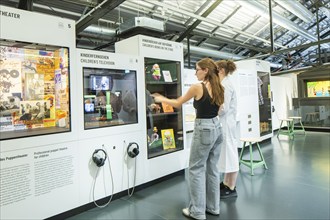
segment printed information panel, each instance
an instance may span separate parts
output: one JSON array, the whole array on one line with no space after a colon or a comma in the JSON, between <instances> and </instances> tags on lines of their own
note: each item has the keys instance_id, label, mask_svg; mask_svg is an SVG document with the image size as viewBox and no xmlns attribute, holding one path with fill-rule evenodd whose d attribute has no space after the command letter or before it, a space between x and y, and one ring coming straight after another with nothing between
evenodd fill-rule
<instances>
[{"instance_id":1,"label":"printed information panel","mask_svg":"<svg viewBox=\"0 0 330 220\"><path fill-rule=\"evenodd\" d=\"M78 185L77 164L77 158L72 155L77 155L77 143L64 143L50 146L43 146L35 148L31 148L18 151L1 152L0 159L0 179L1 183L0 194L0 213L1 219L23 219L27 212L30 213L29 217L35 219L43 218L54 215L68 209L70 209L78 204L79 193L76 186ZM20 207L21 211L17 212L17 207ZM44 211L33 212L36 209ZM64 199L65 198L70 198L70 200Z\"/></svg>"}]
</instances>

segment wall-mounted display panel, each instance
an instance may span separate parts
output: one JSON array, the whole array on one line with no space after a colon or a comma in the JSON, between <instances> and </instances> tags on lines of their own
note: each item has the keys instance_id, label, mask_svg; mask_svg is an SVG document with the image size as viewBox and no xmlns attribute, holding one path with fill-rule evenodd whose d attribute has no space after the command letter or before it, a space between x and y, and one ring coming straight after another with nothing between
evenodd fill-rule
<instances>
[{"instance_id":1,"label":"wall-mounted display panel","mask_svg":"<svg viewBox=\"0 0 330 220\"><path fill-rule=\"evenodd\" d=\"M184 149L183 148L183 140L182 113L180 109L176 109L164 103L154 103L151 97L146 97L147 115L147 129L148 151L148 158L151 158ZM145 66L146 92L146 96L150 96L150 93L159 93L169 98L178 98L181 94L181 63L178 61L165 60L152 58L145 58L144 61Z\"/></svg>"},{"instance_id":2,"label":"wall-mounted display panel","mask_svg":"<svg viewBox=\"0 0 330 220\"><path fill-rule=\"evenodd\" d=\"M330 80L308 80L304 82L307 84L305 84L307 95L308 98L313 97L329 97L330 95Z\"/></svg>"},{"instance_id":3,"label":"wall-mounted display panel","mask_svg":"<svg viewBox=\"0 0 330 220\"><path fill-rule=\"evenodd\" d=\"M138 110L137 93L137 74L135 70L127 70L99 68L83 67L84 83L84 101L83 105L84 111L84 125L85 129L88 129L138 123L137 108ZM121 114L122 111L127 114Z\"/></svg>"}]
</instances>

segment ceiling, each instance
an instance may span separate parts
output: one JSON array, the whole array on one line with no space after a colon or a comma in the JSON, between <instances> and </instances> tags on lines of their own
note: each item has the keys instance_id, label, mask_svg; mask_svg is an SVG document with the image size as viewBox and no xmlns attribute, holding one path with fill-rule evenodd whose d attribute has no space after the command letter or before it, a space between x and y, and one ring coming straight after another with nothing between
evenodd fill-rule
<instances>
[{"instance_id":1,"label":"ceiling","mask_svg":"<svg viewBox=\"0 0 330 220\"><path fill-rule=\"evenodd\" d=\"M272 65L272 73L328 64L330 57L330 0L1 0L0 4L8 6L57 16L76 20L76 39L78 48L90 49L114 52L114 43L136 34L142 34L184 43L185 52L184 61L186 67L193 68L196 61L204 57L210 57L216 59L231 59L235 60L253 58L268 60ZM132 26L132 22L141 17L146 18L148 25L144 26ZM164 29L154 28L159 24ZM124 30L127 26L132 28Z\"/></svg>"}]
</instances>

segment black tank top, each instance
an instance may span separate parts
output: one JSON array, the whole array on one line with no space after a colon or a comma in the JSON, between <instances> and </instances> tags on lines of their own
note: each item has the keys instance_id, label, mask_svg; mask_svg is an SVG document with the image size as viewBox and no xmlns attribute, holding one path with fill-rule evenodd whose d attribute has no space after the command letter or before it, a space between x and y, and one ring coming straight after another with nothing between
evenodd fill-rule
<instances>
[{"instance_id":1,"label":"black tank top","mask_svg":"<svg viewBox=\"0 0 330 220\"><path fill-rule=\"evenodd\" d=\"M219 106L215 104L211 104L211 98L206 87L204 83L202 83L203 91L203 96L200 98L202 99L196 100L194 98L193 105L196 110L196 118L200 118L198 119L205 118L213 118L217 116L218 114Z\"/></svg>"}]
</instances>

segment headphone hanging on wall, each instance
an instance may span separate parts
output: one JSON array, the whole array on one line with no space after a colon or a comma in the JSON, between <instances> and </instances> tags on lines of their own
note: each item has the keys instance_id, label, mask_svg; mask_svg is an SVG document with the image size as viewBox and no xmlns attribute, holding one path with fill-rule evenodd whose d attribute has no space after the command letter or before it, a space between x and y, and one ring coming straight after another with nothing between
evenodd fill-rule
<instances>
[{"instance_id":1,"label":"headphone hanging on wall","mask_svg":"<svg viewBox=\"0 0 330 220\"><path fill-rule=\"evenodd\" d=\"M135 142L130 142L128 146L127 147L127 153L129 157L134 158L139 154L139 145Z\"/></svg>"},{"instance_id":2,"label":"headphone hanging on wall","mask_svg":"<svg viewBox=\"0 0 330 220\"><path fill-rule=\"evenodd\" d=\"M99 167L103 166L104 165L107 158L107 154L105 150L101 149L96 149L93 154L92 157L93 162ZM103 152L104 156L103 157L97 152L101 152L99 151Z\"/></svg>"},{"instance_id":3,"label":"headphone hanging on wall","mask_svg":"<svg viewBox=\"0 0 330 220\"><path fill-rule=\"evenodd\" d=\"M106 207L111 201L113 197L114 187L114 182L111 167L110 161L108 158L108 162L110 173L112 185L112 192L108 202L103 205L101 205L97 204L95 197L95 192L96 180L100 170L101 170L100 167L102 167L105 163L108 157L106 148L102 144L103 149L95 149L95 150L92 155L92 159L93 161L97 166L98 167L95 173L95 176L93 180L92 193L93 191L93 201L95 205L96 206L100 208ZM99 153L100 152L102 153Z\"/></svg>"}]
</instances>

